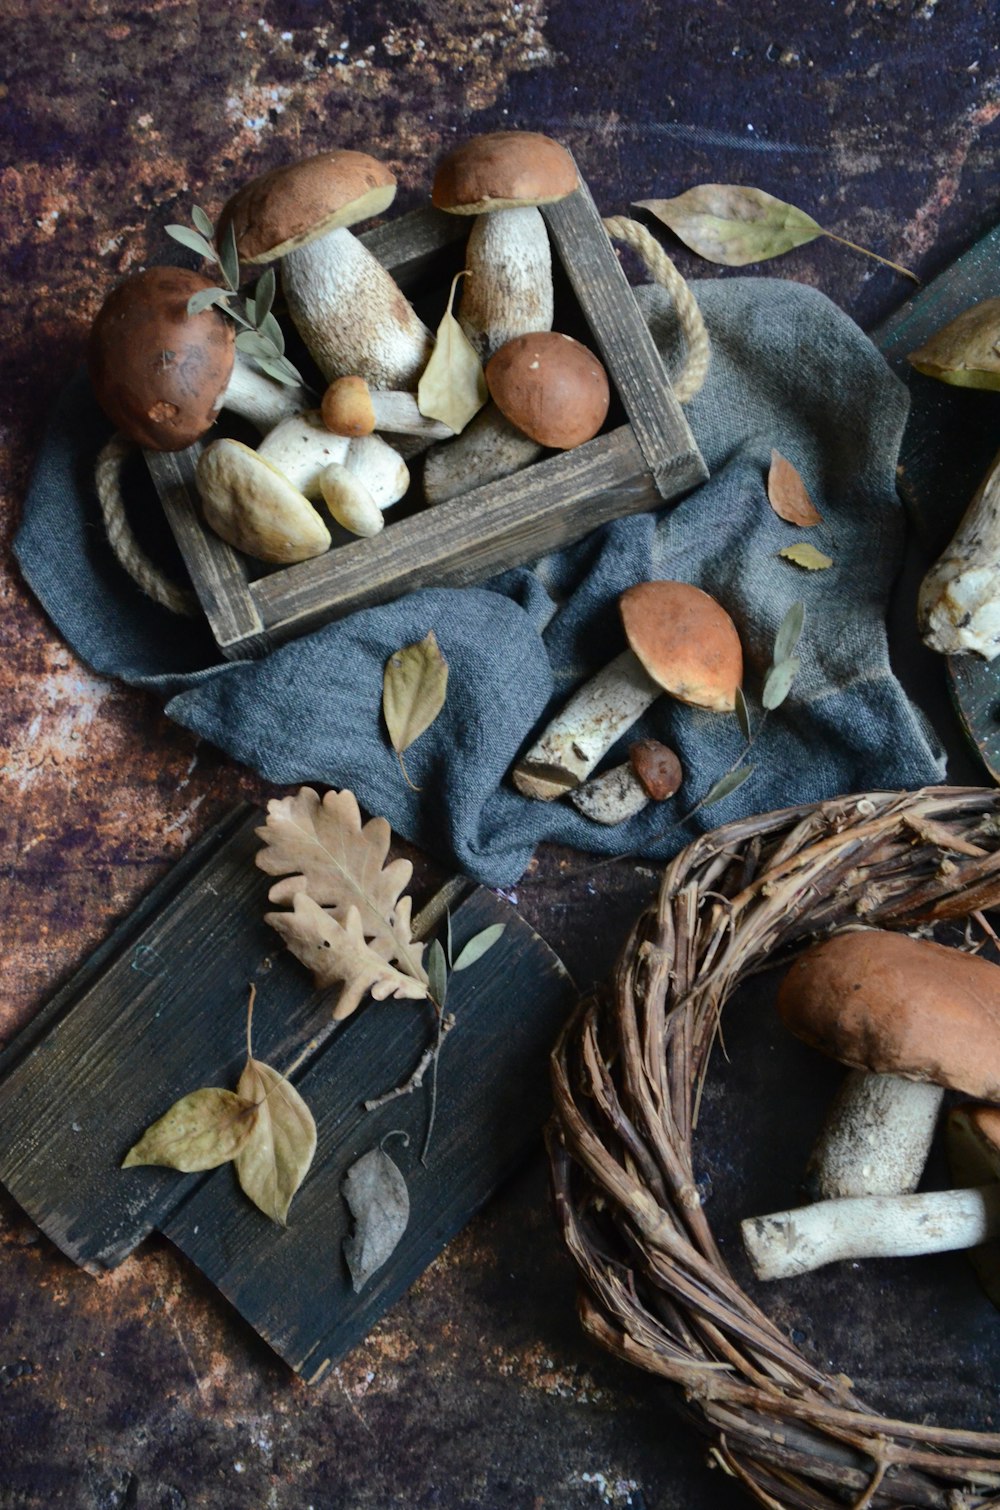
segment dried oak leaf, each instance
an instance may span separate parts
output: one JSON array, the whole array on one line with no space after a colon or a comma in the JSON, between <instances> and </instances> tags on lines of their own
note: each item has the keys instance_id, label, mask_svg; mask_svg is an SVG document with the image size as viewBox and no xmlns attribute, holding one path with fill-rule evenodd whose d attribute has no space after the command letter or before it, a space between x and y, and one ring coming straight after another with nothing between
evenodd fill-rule
<instances>
[{"instance_id":1,"label":"dried oak leaf","mask_svg":"<svg viewBox=\"0 0 1000 1510\"><path fill-rule=\"evenodd\" d=\"M782 519L798 527L811 527L822 523L822 517L811 500L802 477L792 463L783 456L776 449L772 449L770 467L767 480L767 495L772 510Z\"/></svg>"},{"instance_id":2,"label":"dried oak leaf","mask_svg":"<svg viewBox=\"0 0 1000 1510\"><path fill-rule=\"evenodd\" d=\"M392 832L385 818L375 817L363 825L357 801L349 790L327 792L322 800L312 788L302 787L295 795L269 801L266 824L256 832L265 844L255 857L257 865L269 875L283 877L270 888L269 901L283 906L303 892L345 927L351 907L358 911L361 932L375 954L385 961L395 960L417 982L427 981L422 961L423 945L411 940L409 899L400 895L413 875L410 861L399 859L386 863Z\"/></svg>"},{"instance_id":3,"label":"dried oak leaf","mask_svg":"<svg viewBox=\"0 0 1000 1510\"><path fill-rule=\"evenodd\" d=\"M238 1084L237 1095L256 1109L256 1120L251 1133L237 1153L235 1161L236 1172L244 1192L264 1214L280 1225L286 1225L289 1206L311 1164L317 1141L316 1126L310 1110L295 1087L275 1069L249 1056Z\"/></svg>"},{"instance_id":4,"label":"dried oak leaf","mask_svg":"<svg viewBox=\"0 0 1000 1510\"><path fill-rule=\"evenodd\" d=\"M426 999L428 992L426 982L395 968L366 941L358 908L352 905L348 907L344 925L316 903L308 893L300 890L293 898L293 912L267 913L264 919L281 934L287 947L313 974L317 986L322 990L340 982L343 986L332 1016L339 1020L351 1015L369 992L378 1001L392 996L414 1000ZM404 898L407 926L409 921L409 898Z\"/></svg>"}]
</instances>

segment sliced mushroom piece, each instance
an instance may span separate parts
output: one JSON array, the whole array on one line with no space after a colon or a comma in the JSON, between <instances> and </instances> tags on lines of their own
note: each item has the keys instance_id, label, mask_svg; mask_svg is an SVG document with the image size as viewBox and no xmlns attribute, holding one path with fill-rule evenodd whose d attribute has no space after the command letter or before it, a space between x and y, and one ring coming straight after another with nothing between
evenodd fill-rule
<instances>
[{"instance_id":1,"label":"sliced mushroom piece","mask_svg":"<svg viewBox=\"0 0 1000 1510\"><path fill-rule=\"evenodd\" d=\"M587 780L569 795L572 804L588 818L605 825L617 825L638 814L651 802L665 801L677 793L682 781L682 769L676 753L660 741L647 739L634 742L629 749L629 760Z\"/></svg>"},{"instance_id":2,"label":"sliced mushroom piece","mask_svg":"<svg viewBox=\"0 0 1000 1510\"><path fill-rule=\"evenodd\" d=\"M413 393L373 389L360 375L349 375L335 379L327 388L322 399L320 411L324 426L334 434L350 437L363 437L376 431L424 437L429 441L449 439L455 434L446 424L422 415Z\"/></svg>"},{"instance_id":3,"label":"sliced mushroom piece","mask_svg":"<svg viewBox=\"0 0 1000 1510\"><path fill-rule=\"evenodd\" d=\"M791 965L779 990L777 1007L785 1026L807 1043L852 1068L829 1113L809 1165L809 1190L825 1197L890 1195L914 1190L924 1169L945 1086L984 1099L1000 1096L1000 968L975 955L905 935L866 928L841 933L811 947Z\"/></svg>"},{"instance_id":4,"label":"sliced mushroom piece","mask_svg":"<svg viewBox=\"0 0 1000 1510\"><path fill-rule=\"evenodd\" d=\"M212 427L223 407L244 417L263 431L309 402L305 389L277 383L235 353L234 326L215 306L191 316L186 310L191 296L214 286L206 278L183 268L157 266L131 276L108 294L91 328L87 354L89 372L96 399L118 429L141 446L154 451L178 451L194 443Z\"/></svg>"},{"instance_id":5,"label":"sliced mushroom piece","mask_svg":"<svg viewBox=\"0 0 1000 1510\"><path fill-rule=\"evenodd\" d=\"M311 410L288 418L270 432L258 447L258 454L281 472L307 498L317 500L322 496L321 475L330 464L344 465L356 472L363 472L366 484L382 508L401 498L409 487L409 473L405 463L397 451L375 434L354 440L331 433L324 425L319 411Z\"/></svg>"},{"instance_id":6,"label":"sliced mushroom piece","mask_svg":"<svg viewBox=\"0 0 1000 1510\"><path fill-rule=\"evenodd\" d=\"M413 391L432 350L432 337L385 268L346 227L381 213L395 198L396 182L389 169L365 153L334 149L264 174L239 190L225 205L219 223L220 236L232 227L241 260L254 265L282 259L282 282L289 314L326 381L342 375L359 374L375 387Z\"/></svg>"},{"instance_id":7,"label":"sliced mushroom piece","mask_svg":"<svg viewBox=\"0 0 1000 1510\"><path fill-rule=\"evenodd\" d=\"M742 652L736 626L718 602L700 589L684 582L654 581L630 587L618 601L628 648L575 693L513 769L513 782L522 795L550 801L579 786L615 743L664 691L684 703L717 711L732 711L742 676Z\"/></svg>"},{"instance_id":8,"label":"sliced mushroom piece","mask_svg":"<svg viewBox=\"0 0 1000 1510\"><path fill-rule=\"evenodd\" d=\"M287 478L256 451L235 440L223 438L206 445L197 463L197 482L206 524L220 537L235 548L265 562L287 564L305 560L324 553L331 545L330 533L314 507Z\"/></svg>"},{"instance_id":9,"label":"sliced mushroom piece","mask_svg":"<svg viewBox=\"0 0 1000 1510\"><path fill-rule=\"evenodd\" d=\"M924 578L918 596L918 624L923 641L932 649L944 654L976 653L991 662L1000 652L1000 456L998 452L945 551Z\"/></svg>"}]
</instances>

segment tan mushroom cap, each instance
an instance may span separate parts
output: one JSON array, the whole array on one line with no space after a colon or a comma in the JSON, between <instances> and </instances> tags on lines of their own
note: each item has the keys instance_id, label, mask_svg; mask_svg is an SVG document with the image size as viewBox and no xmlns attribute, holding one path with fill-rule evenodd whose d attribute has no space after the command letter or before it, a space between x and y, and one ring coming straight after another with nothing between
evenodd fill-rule
<instances>
[{"instance_id":1,"label":"tan mushroom cap","mask_svg":"<svg viewBox=\"0 0 1000 1510\"><path fill-rule=\"evenodd\" d=\"M218 233L220 240L232 224L240 259L250 265L277 259L327 233L382 213L394 199L397 182L389 169L368 154L339 148L264 173L236 192L226 203L219 218Z\"/></svg>"},{"instance_id":2,"label":"tan mushroom cap","mask_svg":"<svg viewBox=\"0 0 1000 1510\"><path fill-rule=\"evenodd\" d=\"M517 336L504 343L491 357L485 368L486 382L494 402L508 420L531 439L543 446L563 450L572 448L596 436L608 413L610 390L606 371L598 359L582 344L559 332L545 331Z\"/></svg>"},{"instance_id":3,"label":"tan mushroom cap","mask_svg":"<svg viewBox=\"0 0 1000 1510\"><path fill-rule=\"evenodd\" d=\"M842 933L811 947L790 966L779 991L777 1007L784 1024L808 1044L854 1068L930 1082L986 1099L1000 1099L1000 967L962 951L905 935L870 929Z\"/></svg>"},{"instance_id":4,"label":"tan mushroom cap","mask_svg":"<svg viewBox=\"0 0 1000 1510\"><path fill-rule=\"evenodd\" d=\"M717 711L732 711L742 678L743 662L739 636L731 617L713 597L691 584L673 581L652 581L631 586L619 599L619 608L628 644L648 674L659 686L684 703Z\"/></svg>"},{"instance_id":5,"label":"tan mushroom cap","mask_svg":"<svg viewBox=\"0 0 1000 1510\"><path fill-rule=\"evenodd\" d=\"M206 523L223 540L252 557L271 563L294 563L325 553L331 543L330 533L312 504L278 470L248 446L224 437L207 446L198 460L196 477Z\"/></svg>"},{"instance_id":6,"label":"tan mushroom cap","mask_svg":"<svg viewBox=\"0 0 1000 1510\"><path fill-rule=\"evenodd\" d=\"M334 379L327 388L321 402L321 415L324 426L333 433L343 436L360 437L373 433L375 426L375 415L368 383L363 377L351 375Z\"/></svg>"},{"instance_id":7,"label":"tan mushroom cap","mask_svg":"<svg viewBox=\"0 0 1000 1510\"><path fill-rule=\"evenodd\" d=\"M192 444L214 424L232 371L235 353L233 325L215 307L189 317L186 304L194 294L214 286L207 278L182 268L156 266L131 276L108 294L92 325L87 352L88 371L97 401L116 427L138 444L155 451L177 451Z\"/></svg>"},{"instance_id":8,"label":"tan mushroom cap","mask_svg":"<svg viewBox=\"0 0 1000 1510\"><path fill-rule=\"evenodd\" d=\"M579 183L576 167L569 152L553 139L539 133L512 131L500 131L475 137L448 154L438 166L432 189L432 201L435 207L456 214L474 215L500 209L554 202L575 191Z\"/></svg>"}]
</instances>

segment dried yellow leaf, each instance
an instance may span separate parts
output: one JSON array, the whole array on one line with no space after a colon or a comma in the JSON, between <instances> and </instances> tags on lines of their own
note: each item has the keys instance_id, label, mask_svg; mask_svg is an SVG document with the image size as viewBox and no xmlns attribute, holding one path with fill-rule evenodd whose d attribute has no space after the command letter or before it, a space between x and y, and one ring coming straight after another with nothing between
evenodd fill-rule
<instances>
[{"instance_id":1,"label":"dried yellow leaf","mask_svg":"<svg viewBox=\"0 0 1000 1510\"><path fill-rule=\"evenodd\" d=\"M827 569L833 565L833 559L819 550L808 542L797 542L781 549L777 554L802 568L809 571L814 571Z\"/></svg>"},{"instance_id":2,"label":"dried yellow leaf","mask_svg":"<svg viewBox=\"0 0 1000 1510\"><path fill-rule=\"evenodd\" d=\"M462 430L487 401L488 391L481 361L452 311L458 279L464 275L461 271L452 281L447 308L437 329L434 350L419 380L417 398L419 410L425 417L441 421L457 434Z\"/></svg>"}]
</instances>

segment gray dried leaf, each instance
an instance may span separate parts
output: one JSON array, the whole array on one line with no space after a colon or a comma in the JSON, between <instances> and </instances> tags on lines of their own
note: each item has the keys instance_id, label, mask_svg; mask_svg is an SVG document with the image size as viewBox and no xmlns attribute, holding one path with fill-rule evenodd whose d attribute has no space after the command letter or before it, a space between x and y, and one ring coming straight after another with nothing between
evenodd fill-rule
<instances>
[{"instance_id":1,"label":"gray dried leaf","mask_svg":"<svg viewBox=\"0 0 1000 1510\"><path fill-rule=\"evenodd\" d=\"M212 1169L237 1157L255 1130L258 1113L253 1101L226 1089L210 1087L200 1089L181 1098L161 1117L150 1126L125 1157L122 1168L144 1165L166 1166L186 1173Z\"/></svg>"},{"instance_id":2,"label":"gray dried leaf","mask_svg":"<svg viewBox=\"0 0 1000 1510\"><path fill-rule=\"evenodd\" d=\"M286 1225L289 1205L309 1168L316 1148L316 1126L308 1106L292 1084L271 1067L252 1058L248 1058L238 1085L238 1095L257 1110L256 1124L236 1157L236 1172L243 1190L265 1215L280 1225Z\"/></svg>"},{"instance_id":3,"label":"gray dried leaf","mask_svg":"<svg viewBox=\"0 0 1000 1510\"><path fill-rule=\"evenodd\" d=\"M505 930L505 924L494 924L483 930L468 941L462 949L452 968L457 971L469 968L485 955L498 941Z\"/></svg>"},{"instance_id":4,"label":"gray dried leaf","mask_svg":"<svg viewBox=\"0 0 1000 1510\"><path fill-rule=\"evenodd\" d=\"M368 1280L384 1265L395 1249L407 1226L409 1215L409 1197L405 1180L399 1168L381 1148L375 1148L362 1156L348 1170L342 1184L342 1192L354 1219L354 1232L344 1240L344 1251L355 1293L360 1292Z\"/></svg>"}]
</instances>

